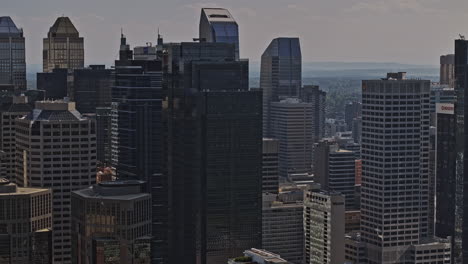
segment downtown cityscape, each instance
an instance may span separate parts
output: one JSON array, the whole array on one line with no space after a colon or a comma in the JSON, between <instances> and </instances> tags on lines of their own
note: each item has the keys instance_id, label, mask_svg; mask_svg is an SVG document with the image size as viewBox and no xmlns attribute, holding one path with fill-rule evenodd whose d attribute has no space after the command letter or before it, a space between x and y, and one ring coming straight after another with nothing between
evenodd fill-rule
<instances>
[{"instance_id":1,"label":"downtown cityscape","mask_svg":"<svg viewBox=\"0 0 468 264\"><path fill-rule=\"evenodd\" d=\"M42 63L36 71L28 61L30 40L14 14L0 13L0 264L338 264L468 264L468 159L463 156L468 147L468 127L463 123L468 103L468 41L462 34L446 40L453 49L429 55L441 61L433 75L416 61L412 66L394 63L389 67L367 62L370 73L364 75L349 63L346 74L331 76L328 71L312 70L304 58L303 37L277 33L275 38L258 40L265 44L257 62L244 57L242 29L233 9L207 5L197 7L198 20L189 22L197 25L198 32L185 36L185 41L168 40L157 26L147 34L148 43L134 43L124 26L110 39L99 39L116 54L112 65L85 62L86 53L95 47L85 45L87 38L71 15L50 17L49 32L42 32L42 41L33 45L42 49Z\"/></svg>"}]
</instances>

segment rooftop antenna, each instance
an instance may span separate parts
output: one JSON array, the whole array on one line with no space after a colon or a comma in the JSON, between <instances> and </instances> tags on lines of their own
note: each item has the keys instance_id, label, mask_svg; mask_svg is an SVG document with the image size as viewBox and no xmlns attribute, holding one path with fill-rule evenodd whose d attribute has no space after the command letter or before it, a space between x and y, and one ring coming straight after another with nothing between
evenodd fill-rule
<instances>
[{"instance_id":1,"label":"rooftop antenna","mask_svg":"<svg viewBox=\"0 0 468 264\"><path fill-rule=\"evenodd\" d=\"M459 36L461 40L465 40L465 36L460 34L459 35Z\"/></svg>"}]
</instances>

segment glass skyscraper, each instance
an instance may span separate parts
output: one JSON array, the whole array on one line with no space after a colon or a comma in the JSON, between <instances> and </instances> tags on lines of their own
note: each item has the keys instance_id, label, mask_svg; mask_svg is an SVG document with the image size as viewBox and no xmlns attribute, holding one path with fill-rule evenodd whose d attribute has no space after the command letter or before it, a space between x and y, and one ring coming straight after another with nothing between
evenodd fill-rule
<instances>
[{"instance_id":1,"label":"glass skyscraper","mask_svg":"<svg viewBox=\"0 0 468 264\"><path fill-rule=\"evenodd\" d=\"M299 97L302 83L302 61L300 45L298 38L275 38L269 45L262 55L261 60L260 87L263 92L263 134L266 138L271 136L271 103L276 102L289 97Z\"/></svg>"},{"instance_id":2,"label":"glass skyscraper","mask_svg":"<svg viewBox=\"0 0 468 264\"><path fill-rule=\"evenodd\" d=\"M48 32L47 37L43 39L43 72L50 72L55 68L67 69L71 71L75 69L82 68L84 67L84 39L80 37L79 33L71 21L68 17L59 17L55 22Z\"/></svg>"},{"instance_id":3,"label":"glass skyscraper","mask_svg":"<svg viewBox=\"0 0 468 264\"><path fill-rule=\"evenodd\" d=\"M142 54L134 53L126 43L126 40L122 34L119 60L115 61L114 83L112 87L112 118L111 122L112 162L116 169L117 177L123 180L142 180L148 183L146 191L152 194L152 258L157 263L164 263L165 254L167 254L167 182L161 173L162 163L162 119L161 114L163 93L162 86L162 75L161 60L151 57L146 57ZM136 60L133 55L138 56Z\"/></svg>"},{"instance_id":4,"label":"glass skyscraper","mask_svg":"<svg viewBox=\"0 0 468 264\"><path fill-rule=\"evenodd\" d=\"M167 169L170 194L169 198L170 218L170 263L203 264L212 264L225 263L227 259L241 255L246 248L261 247L261 213L262 169L261 92L248 90L248 61L236 60L235 46L227 43L182 43L167 45L167 57L166 74L168 99L165 103L164 115L166 124L166 135Z\"/></svg>"},{"instance_id":5,"label":"glass skyscraper","mask_svg":"<svg viewBox=\"0 0 468 264\"><path fill-rule=\"evenodd\" d=\"M227 43L234 44L236 57L238 60L239 56L239 36L238 25L230 13L227 9L219 8L203 8L201 12L200 22L199 27L199 35L200 41L222 43Z\"/></svg>"},{"instance_id":6,"label":"glass skyscraper","mask_svg":"<svg viewBox=\"0 0 468 264\"><path fill-rule=\"evenodd\" d=\"M13 90L19 91L26 90L26 73L25 50L25 40L22 29L18 29L11 17L6 16L4 17L0 17L0 86L12 86Z\"/></svg>"}]
</instances>

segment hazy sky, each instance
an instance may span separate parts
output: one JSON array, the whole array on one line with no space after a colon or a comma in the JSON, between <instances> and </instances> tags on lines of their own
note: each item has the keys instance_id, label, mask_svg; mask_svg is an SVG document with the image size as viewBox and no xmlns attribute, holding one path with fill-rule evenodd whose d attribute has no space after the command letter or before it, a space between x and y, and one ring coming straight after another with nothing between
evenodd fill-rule
<instances>
[{"instance_id":1,"label":"hazy sky","mask_svg":"<svg viewBox=\"0 0 468 264\"><path fill-rule=\"evenodd\" d=\"M459 34L468 34L468 0L208 0L207 2L191 0L2 0L0 15L11 16L17 25L23 28L27 43L27 64L42 64L42 39L57 17L62 15L69 16L85 40L85 64L105 63L110 66L117 57L120 31L122 26L131 46L143 45L147 42L156 42L156 34L158 26L164 39L171 42L188 41L197 36L200 8L205 7L221 7L228 8L240 26L240 47L241 57L259 61L261 54L273 38L281 36L295 36L300 37L304 61L342 61L395 62L417 64L438 64L439 55L453 52L453 41Z\"/></svg>"}]
</instances>

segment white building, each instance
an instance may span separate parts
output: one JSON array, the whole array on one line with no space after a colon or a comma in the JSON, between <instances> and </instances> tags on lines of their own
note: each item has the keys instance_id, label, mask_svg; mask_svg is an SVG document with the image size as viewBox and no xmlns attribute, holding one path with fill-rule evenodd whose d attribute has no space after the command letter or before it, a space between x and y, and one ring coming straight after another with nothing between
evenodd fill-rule
<instances>
[{"instance_id":1,"label":"white building","mask_svg":"<svg viewBox=\"0 0 468 264\"><path fill-rule=\"evenodd\" d=\"M19 186L26 187L41 187L53 189L53 247L54 263L71 263L71 191L83 189L95 183L96 173L96 133L95 122L82 116L75 108L75 103L63 101L45 101L36 103L36 108L26 116L16 120L16 180Z\"/></svg>"},{"instance_id":2,"label":"white building","mask_svg":"<svg viewBox=\"0 0 468 264\"><path fill-rule=\"evenodd\" d=\"M345 262L344 246L345 224L345 199L340 193L334 192L323 191L315 186L306 194L304 202L304 222L305 244L305 263L310 264L341 264Z\"/></svg>"}]
</instances>

